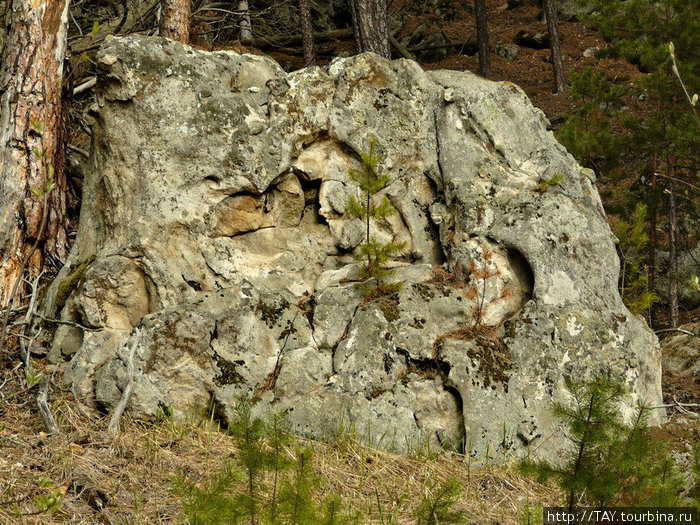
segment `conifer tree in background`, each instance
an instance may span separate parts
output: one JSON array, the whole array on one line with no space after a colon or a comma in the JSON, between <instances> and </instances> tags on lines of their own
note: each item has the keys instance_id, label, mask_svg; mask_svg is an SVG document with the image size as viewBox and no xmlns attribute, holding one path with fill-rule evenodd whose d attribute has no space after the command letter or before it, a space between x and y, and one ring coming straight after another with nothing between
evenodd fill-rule
<instances>
[{"instance_id":1,"label":"conifer tree in background","mask_svg":"<svg viewBox=\"0 0 700 525\"><path fill-rule=\"evenodd\" d=\"M558 17L557 13L556 0L543 0L543 6L550 40L551 60L553 69L555 88L555 93L563 93L566 89L566 82L563 64L563 60L559 35Z\"/></svg>"},{"instance_id":2,"label":"conifer tree in background","mask_svg":"<svg viewBox=\"0 0 700 525\"><path fill-rule=\"evenodd\" d=\"M376 152L376 140L370 138L369 145L369 151L361 155L362 166L359 171L351 170L349 175L357 183L363 194L363 202L359 202L353 195L348 202L348 210L350 214L365 221L365 241L360 247L360 255L366 262L360 273L360 277L364 279L376 278L381 284L381 280L389 274L389 270L384 265L405 247L405 243L381 243L371 236L371 220L385 218L396 213L396 209L391 204L386 194L378 205L373 202L373 197L379 192L386 187L390 180L389 175L381 175L377 173L377 168L382 159Z\"/></svg>"},{"instance_id":3,"label":"conifer tree in background","mask_svg":"<svg viewBox=\"0 0 700 525\"><path fill-rule=\"evenodd\" d=\"M621 261L620 284L620 294L624 302L631 312L636 315L646 313L654 303L658 301L658 297L648 283L647 258L647 252L649 244L649 238L646 232L647 224L647 205L638 202L630 221L619 219L614 223L614 231L620 242L620 257Z\"/></svg>"},{"instance_id":4,"label":"conifer tree in background","mask_svg":"<svg viewBox=\"0 0 700 525\"><path fill-rule=\"evenodd\" d=\"M352 16L355 37L358 53L367 52L374 52L385 58L391 58L387 21L387 0L351 0Z\"/></svg>"},{"instance_id":5,"label":"conifer tree in background","mask_svg":"<svg viewBox=\"0 0 700 525\"><path fill-rule=\"evenodd\" d=\"M700 56L697 36L700 32L700 3L681 0L590 0L594 14L586 20L599 28L609 45L598 53L599 57L626 57L645 74L621 85L589 70L580 75L572 75L572 90L587 100L578 111L568 117L558 137L579 160L596 169L603 185L619 179L636 181L631 190L619 195L607 195L609 201L618 201L618 205L608 209L609 213L630 216L638 201L646 202L648 210L648 283L657 283L657 242L664 242L669 255L667 296L670 325L679 324L678 281L687 277L679 274L676 261L683 239L679 218L691 214L696 222L700 219L700 132L695 108L689 103L700 89ZM640 105L639 111L633 113L625 110L629 104ZM665 234L656 228L666 225ZM668 42L673 42L673 55Z\"/></svg>"},{"instance_id":6,"label":"conifer tree in background","mask_svg":"<svg viewBox=\"0 0 700 525\"><path fill-rule=\"evenodd\" d=\"M299 8L301 24L302 40L305 66L310 66L315 64L315 57L312 21L309 0L299 0Z\"/></svg>"},{"instance_id":7,"label":"conifer tree in background","mask_svg":"<svg viewBox=\"0 0 700 525\"><path fill-rule=\"evenodd\" d=\"M161 0L160 35L165 37L182 43L187 44L189 40L189 34L191 11L191 0Z\"/></svg>"},{"instance_id":8,"label":"conifer tree in background","mask_svg":"<svg viewBox=\"0 0 700 525\"><path fill-rule=\"evenodd\" d=\"M240 29L239 36L240 40L247 40L252 38L253 36L251 24L251 18L249 4L248 0L240 0L237 7L237 11L240 17L239 27Z\"/></svg>"},{"instance_id":9,"label":"conifer tree in background","mask_svg":"<svg viewBox=\"0 0 700 525\"><path fill-rule=\"evenodd\" d=\"M491 74L491 68L488 30L487 11L485 0L475 0L475 14L477 34L478 49L479 67L478 73L487 79Z\"/></svg>"}]
</instances>

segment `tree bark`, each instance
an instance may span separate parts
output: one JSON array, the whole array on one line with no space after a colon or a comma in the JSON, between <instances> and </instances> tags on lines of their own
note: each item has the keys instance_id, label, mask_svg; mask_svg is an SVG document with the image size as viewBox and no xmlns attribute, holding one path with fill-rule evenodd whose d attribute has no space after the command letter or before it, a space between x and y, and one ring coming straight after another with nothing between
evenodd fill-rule
<instances>
[{"instance_id":1,"label":"tree bark","mask_svg":"<svg viewBox=\"0 0 700 525\"><path fill-rule=\"evenodd\" d=\"M387 21L387 5L386 0L352 0L352 12L353 24L358 52L373 52L390 59L391 55L388 36Z\"/></svg>"},{"instance_id":2,"label":"tree bark","mask_svg":"<svg viewBox=\"0 0 700 525\"><path fill-rule=\"evenodd\" d=\"M190 0L162 0L161 5L162 7L160 25L160 35L165 37L182 43L187 44L189 40L189 34L191 11L191 4Z\"/></svg>"},{"instance_id":3,"label":"tree bark","mask_svg":"<svg viewBox=\"0 0 700 525\"><path fill-rule=\"evenodd\" d=\"M301 23L301 27L303 43L303 49L305 64L307 66L315 65L315 58L312 21L309 0L299 0L299 6Z\"/></svg>"},{"instance_id":4,"label":"tree bark","mask_svg":"<svg viewBox=\"0 0 700 525\"><path fill-rule=\"evenodd\" d=\"M543 0L543 4L550 40L551 58L553 69L556 93L563 93L566 89L566 82L563 64L559 34L558 33L558 22L556 4L556 0Z\"/></svg>"},{"instance_id":5,"label":"tree bark","mask_svg":"<svg viewBox=\"0 0 700 525\"><path fill-rule=\"evenodd\" d=\"M0 201L0 308L9 307L12 300L13 290L27 272L30 278L39 275L48 260L63 260L67 254L66 216L66 185L64 173L64 149L61 95L63 78L63 64L66 48L69 11L69 0L55 0L38 2L34 0L15 0L8 4L6 15L7 36L3 52L0 74Z\"/></svg>"},{"instance_id":6,"label":"tree bark","mask_svg":"<svg viewBox=\"0 0 700 525\"><path fill-rule=\"evenodd\" d=\"M484 0L475 0L475 13L477 33L479 66L479 74L484 77L490 77L491 71L489 41L486 4Z\"/></svg>"}]
</instances>

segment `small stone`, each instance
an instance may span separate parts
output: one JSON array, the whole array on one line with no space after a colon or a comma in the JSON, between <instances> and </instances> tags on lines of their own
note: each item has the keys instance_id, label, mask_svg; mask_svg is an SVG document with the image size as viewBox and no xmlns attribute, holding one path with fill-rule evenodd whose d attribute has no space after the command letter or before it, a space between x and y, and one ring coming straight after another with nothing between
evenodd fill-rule
<instances>
[{"instance_id":1,"label":"small stone","mask_svg":"<svg viewBox=\"0 0 700 525\"><path fill-rule=\"evenodd\" d=\"M499 42L496 46L495 53L499 56L507 60L513 60L517 59L518 55L519 49L517 45L513 43L507 43Z\"/></svg>"},{"instance_id":2,"label":"small stone","mask_svg":"<svg viewBox=\"0 0 700 525\"><path fill-rule=\"evenodd\" d=\"M109 66L113 65L119 60L117 56L113 54L106 54L101 57L99 61L103 64Z\"/></svg>"},{"instance_id":3,"label":"small stone","mask_svg":"<svg viewBox=\"0 0 700 525\"><path fill-rule=\"evenodd\" d=\"M583 56L588 58L589 57L594 57L600 49L598 46L588 47L583 53Z\"/></svg>"}]
</instances>

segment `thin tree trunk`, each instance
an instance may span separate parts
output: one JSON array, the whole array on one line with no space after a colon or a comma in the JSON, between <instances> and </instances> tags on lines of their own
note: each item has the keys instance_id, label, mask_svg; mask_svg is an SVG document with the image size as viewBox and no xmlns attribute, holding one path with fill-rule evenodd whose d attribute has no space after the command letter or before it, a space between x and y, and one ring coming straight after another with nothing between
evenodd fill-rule
<instances>
[{"instance_id":1,"label":"thin tree trunk","mask_svg":"<svg viewBox=\"0 0 700 525\"><path fill-rule=\"evenodd\" d=\"M658 182L657 171L658 167L655 160L653 170L651 192L651 207L649 219L649 244L647 268L647 286L649 290L653 292L655 287L656 250L657 236L657 226L658 204L657 188Z\"/></svg>"},{"instance_id":2,"label":"thin tree trunk","mask_svg":"<svg viewBox=\"0 0 700 525\"><path fill-rule=\"evenodd\" d=\"M0 73L0 200L0 308L8 307L13 299L11 295L25 272L31 277L38 276L48 259L63 260L67 253L64 162L65 154L62 137L62 113L61 96L70 0L38 2L31 0L15 0L8 4L6 15L7 32ZM39 236L40 249L33 250Z\"/></svg>"},{"instance_id":3,"label":"thin tree trunk","mask_svg":"<svg viewBox=\"0 0 700 525\"><path fill-rule=\"evenodd\" d=\"M667 186L669 198L669 287L670 319L670 323L673 328L677 327L679 323L678 298L678 278L677 241L677 212L675 196L675 185L673 177L673 168L671 163L671 159L667 159Z\"/></svg>"},{"instance_id":4,"label":"thin tree trunk","mask_svg":"<svg viewBox=\"0 0 700 525\"><path fill-rule=\"evenodd\" d=\"M307 66L315 65L315 59L312 22L309 0L299 0L299 6L301 23L301 27L303 43L303 49L305 64Z\"/></svg>"},{"instance_id":5,"label":"thin tree trunk","mask_svg":"<svg viewBox=\"0 0 700 525\"><path fill-rule=\"evenodd\" d=\"M162 11L160 23L160 35L165 37L182 43L187 44L189 40L189 32L191 12L191 4L190 0L162 0Z\"/></svg>"},{"instance_id":6,"label":"thin tree trunk","mask_svg":"<svg viewBox=\"0 0 700 525\"><path fill-rule=\"evenodd\" d=\"M475 13L477 33L479 66L479 74L484 77L489 77L491 73L489 42L487 16L487 12L485 0L475 0Z\"/></svg>"},{"instance_id":7,"label":"thin tree trunk","mask_svg":"<svg viewBox=\"0 0 700 525\"><path fill-rule=\"evenodd\" d=\"M387 21L387 7L386 0L352 0L352 12L353 24L358 52L374 52L386 58L391 58L390 48L388 36Z\"/></svg>"},{"instance_id":8,"label":"thin tree trunk","mask_svg":"<svg viewBox=\"0 0 700 525\"><path fill-rule=\"evenodd\" d=\"M543 0L543 6L545 14L547 26L550 38L551 58L553 69L556 93L563 93L566 89L566 84L559 36L558 31L558 22L556 6L556 0Z\"/></svg>"},{"instance_id":9,"label":"thin tree trunk","mask_svg":"<svg viewBox=\"0 0 700 525\"><path fill-rule=\"evenodd\" d=\"M246 40L252 38L252 30L250 14L249 9L249 4L248 0L240 0L238 6L237 10L241 17L240 26L240 40Z\"/></svg>"}]
</instances>

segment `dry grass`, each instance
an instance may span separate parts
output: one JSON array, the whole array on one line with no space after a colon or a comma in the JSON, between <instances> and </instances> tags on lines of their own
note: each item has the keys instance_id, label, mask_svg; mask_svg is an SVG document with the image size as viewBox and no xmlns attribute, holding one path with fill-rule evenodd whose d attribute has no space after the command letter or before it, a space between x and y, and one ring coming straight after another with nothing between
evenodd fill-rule
<instances>
[{"instance_id":1,"label":"dry grass","mask_svg":"<svg viewBox=\"0 0 700 525\"><path fill-rule=\"evenodd\" d=\"M57 436L45 436L31 396L26 393L9 401L0 401L0 523L15 524L54 523L87 524L135 524L186 523L178 501L170 489L173 476L183 473L199 482L208 479L227 460L235 459L237 453L231 438L209 422L175 423L168 419L153 424L124 419L122 432L115 440L106 434L107 418L87 418L69 397L54 399L52 407L63 433ZM557 503L557 494L549 487L540 486L504 467L471 468L464 457L453 454L400 456L362 446L348 436L330 443L302 440L314 449L314 466L323 482L318 497L339 493L347 506L362 513L367 524L381 524L376 504L379 500L385 517L383 523L406 524L416 523L411 515L425 494L449 477L456 477L464 486L464 495L459 504L468 514L471 524L520 524L520 514L527 504ZM43 508L51 495L60 496L60 503L51 511ZM394 521L387 521L387 515L394 515Z\"/></svg>"}]
</instances>

